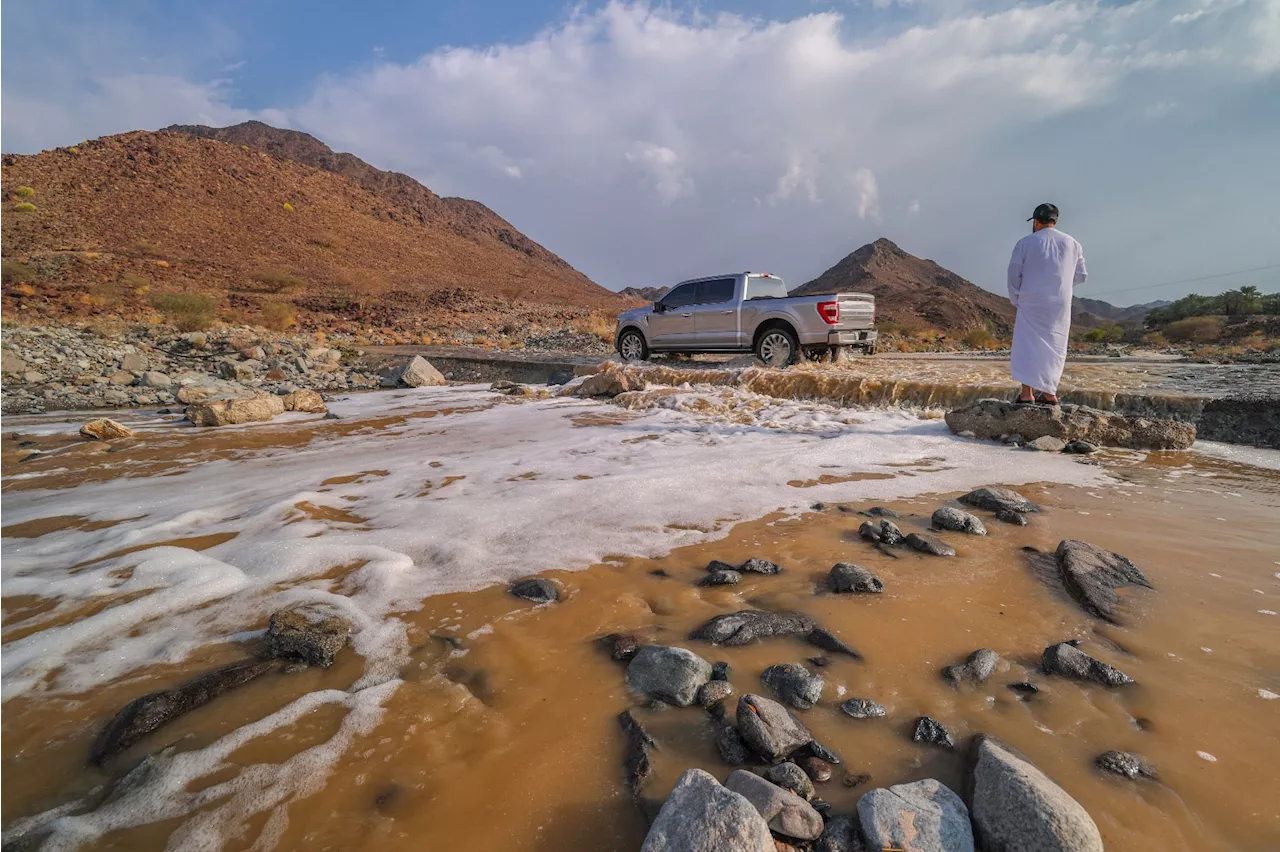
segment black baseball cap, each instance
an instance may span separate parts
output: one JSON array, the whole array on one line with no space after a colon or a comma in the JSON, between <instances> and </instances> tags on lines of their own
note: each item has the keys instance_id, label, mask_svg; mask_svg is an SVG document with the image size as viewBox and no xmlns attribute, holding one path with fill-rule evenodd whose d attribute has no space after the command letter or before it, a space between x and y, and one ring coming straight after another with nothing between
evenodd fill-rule
<instances>
[{"instance_id":1,"label":"black baseball cap","mask_svg":"<svg viewBox=\"0 0 1280 852\"><path fill-rule=\"evenodd\" d=\"M1056 222L1058 219L1059 211L1055 204L1048 203L1042 203L1037 206L1032 215L1027 221L1035 220L1042 223Z\"/></svg>"}]
</instances>

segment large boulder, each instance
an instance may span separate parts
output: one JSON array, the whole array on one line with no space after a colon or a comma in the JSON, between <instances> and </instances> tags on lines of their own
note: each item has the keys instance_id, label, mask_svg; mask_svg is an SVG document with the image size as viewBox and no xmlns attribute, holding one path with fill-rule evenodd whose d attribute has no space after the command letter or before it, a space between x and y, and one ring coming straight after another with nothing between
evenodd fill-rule
<instances>
[{"instance_id":1,"label":"large boulder","mask_svg":"<svg viewBox=\"0 0 1280 852\"><path fill-rule=\"evenodd\" d=\"M1018 405L1006 400L984 399L945 414L946 423L954 433L967 432L979 438L998 438L1016 433L1029 443L1046 436L1068 441L1079 440L1098 445L1143 449L1186 449L1195 442L1197 428L1190 423L1133 416L1076 405Z\"/></svg>"},{"instance_id":2,"label":"large boulder","mask_svg":"<svg viewBox=\"0 0 1280 852\"><path fill-rule=\"evenodd\" d=\"M682 648L650 645L640 649L628 664L626 676L628 684L632 689L649 697L682 707L695 703L700 687L711 679L711 664L692 652Z\"/></svg>"},{"instance_id":3,"label":"large boulder","mask_svg":"<svg viewBox=\"0 0 1280 852\"><path fill-rule=\"evenodd\" d=\"M108 418L97 418L86 423L79 431L80 436L90 440L106 441L133 436L133 431L121 424Z\"/></svg>"},{"instance_id":4,"label":"large boulder","mask_svg":"<svg viewBox=\"0 0 1280 852\"><path fill-rule=\"evenodd\" d=\"M1081 541L1065 540L1060 542L1055 554L1064 586L1086 611L1109 622L1119 623L1120 619L1115 609L1119 601L1115 589L1136 586L1151 589L1152 585L1137 567L1126 557Z\"/></svg>"},{"instance_id":5,"label":"large boulder","mask_svg":"<svg viewBox=\"0 0 1280 852\"><path fill-rule=\"evenodd\" d=\"M271 616L266 636L271 656L298 659L311 666L330 667L337 653L345 647L353 630L353 624L334 607L322 603L302 602L277 611Z\"/></svg>"},{"instance_id":6,"label":"large boulder","mask_svg":"<svg viewBox=\"0 0 1280 852\"><path fill-rule=\"evenodd\" d=\"M743 796L759 811L771 830L787 837L802 840L815 840L822 834L823 819L804 798L753 773L743 770L735 770L726 781L725 788Z\"/></svg>"},{"instance_id":7,"label":"large boulder","mask_svg":"<svg viewBox=\"0 0 1280 852\"><path fill-rule=\"evenodd\" d=\"M974 840L968 812L963 801L957 794L935 779L926 779L912 783L871 790L858 799L857 810L863 834L872 849L896 849L917 852L974 852ZM1038 847L1027 846L1019 849L1040 851Z\"/></svg>"},{"instance_id":8,"label":"large boulder","mask_svg":"<svg viewBox=\"0 0 1280 852\"><path fill-rule=\"evenodd\" d=\"M1135 683L1134 679L1126 674L1080 650L1069 642L1061 642L1046 648L1042 656L1042 669L1049 674L1055 674L1086 682L1091 682L1110 687L1121 686Z\"/></svg>"},{"instance_id":9,"label":"large boulder","mask_svg":"<svg viewBox=\"0 0 1280 852\"><path fill-rule=\"evenodd\" d=\"M810 709L821 700L825 682L823 677L819 674L809 672L804 666L797 664L779 664L768 667L761 675L761 681L768 687L785 703L798 709Z\"/></svg>"},{"instance_id":10,"label":"large boulder","mask_svg":"<svg viewBox=\"0 0 1280 852\"><path fill-rule=\"evenodd\" d=\"M723 787L709 773L697 768L688 770L680 776L646 836L641 852L776 852L776 847L765 819L748 799Z\"/></svg>"},{"instance_id":11,"label":"large boulder","mask_svg":"<svg viewBox=\"0 0 1280 852\"><path fill-rule=\"evenodd\" d=\"M956 531L985 536L987 532L984 525L980 519L973 515L953 507L940 507L931 515L931 524L934 529Z\"/></svg>"},{"instance_id":12,"label":"large boulder","mask_svg":"<svg viewBox=\"0 0 1280 852\"><path fill-rule=\"evenodd\" d=\"M327 413L328 409L320 393L310 389L300 389L287 394L283 398L284 407L286 411L291 411L313 413Z\"/></svg>"},{"instance_id":13,"label":"large boulder","mask_svg":"<svg viewBox=\"0 0 1280 852\"><path fill-rule=\"evenodd\" d=\"M755 694L746 694L740 698L737 708L738 730L744 742L756 753L770 761L780 760L812 741L812 733L779 703Z\"/></svg>"},{"instance_id":14,"label":"large boulder","mask_svg":"<svg viewBox=\"0 0 1280 852\"><path fill-rule=\"evenodd\" d=\"M996 669L1001 660L999 654L989 648L980 648L971 653L963 664L951 665L943 668L942 675L949 682L954 685L965 683L976 685L984 683Z\"/></svg>"},{"instance_id":15,"label":"large boulder","mask_svg":"<svg viewBox=\"0 0 1280 852\"><path fill-rule=\"evenodd\" d=\"M260 394L255 396L230 399L218 399L195 403L188 406L185 412L187 419L195 425L201 427L209 427L268 421L285 411L282 398L274 395Z\"/></svg>"},{"instance_id":16,"label":"large boulder","mask_svg":"<svg viewBox=\"0 0 1280 852\"><path fill-rule=\"evenodd\" d=\"M974 737L969 750L966 784L973 823L979 840L986 852L1014 852L1018 850L1036 850L1040 852L1102 852L1103 845L1099 830L1084 808L1040 770L1006 744L980 733Z\"/></svg>"},{"instance_id":17,"label":"large boulder","mask_svg":"<svg viewBox=\"0 0 1280 852\"><path fill-rule=\"evenodd\" d=\"M399 374L399 382L409 387L440 386L447 384L445 377L433 366L421 356L414 356Z\"/></svg>"},{"instance_id":18,"label":"large boulder","mask_svg":"<svg viewBox=\"0 0 1280 852\"><path fill-rule=\"evenodd\" d=\"M812 619L800 613L746 610L740 612L716 616L693 632L690 638L706 640L716 644L732 646L746 645L758 639L773 636L806 635L814 630L815 625Z\"/></svg>"},{"instance_id":19,"label":"large boulder","mask_svg":"<svg viewBox=\"0 0 1280 852\"><path fill-rule=\"evenodd\" d=\"M831 590L836 593L849 593L878 594L883 591L883 582L875 573L860 565L849 563L837 563L830 571L828 579Z\"/></svg>"},{"instance_id":20,"label":"large boulder","mask_svg":"<svg viewBox=\"0 0 1280 852\"><path fill-rule=\"evenodd\" d=\"M606 362L598 372L585 378L581 383L569 385L557 395L564 396L570 395L583 398L588 398L604 396L611 398L630 391L644 390L646 386L645 380L639 376L628 372L616 364Z\"/></svg>"}]
</instances>

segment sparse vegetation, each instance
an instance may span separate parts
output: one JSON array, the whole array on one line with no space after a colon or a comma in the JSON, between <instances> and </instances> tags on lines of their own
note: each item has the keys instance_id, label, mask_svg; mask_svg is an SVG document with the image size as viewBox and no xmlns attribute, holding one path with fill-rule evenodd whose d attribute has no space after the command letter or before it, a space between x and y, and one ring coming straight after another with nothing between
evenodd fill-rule
<instances>
[{"instance_id":1,"label":"sparse vegetation","mask_svg":"<svg viewBox=\"0 0 1280 852\"><path fill-rule=\"evenodd\" d=\"M1255 314L1280 314L1280 294L1261 294L1257 287L1246 286L1226 291L1216 296L1202 296L1198 294L1191 294L1164 307L1152 309L1146 316L1145 323L1148 328L1156 328L1188 318L1203 316L1247 316Z\"/></svg>"},{"instance_id":2,"label":"sparse vegetation","mask_svg":"<svg viewBox=\"0 0 1280 852\"><path fill-rule=\"evenodd\" d=\"M29 202L18 202L13 206L12 211L21 213L34 212L37 210L35 205Z\"/></svg>"},{"instance_id":3,"label":"sparse vegetation","mask_svg":"<svg viewBox=\"0 0 1280 852\"><path fill-rule=\"evenodd\" d=\"M998 347L999 343L995 335L988 328L977 328L967 331L961 338L961 342L967 347L974 349L993 349Z\"/></svg>"},{"instance_id":4,"label":"sparse vegetation","mask_svg":"<svg viewBox=\"0 0 1280 852\"><path fill-rule=\"evenodd\" d=\"M1208 343L1217 340L1221 334L1224 322L1222 318L1217 316L1196 316L1171 322L1164 330L1165 336L1171 341L1178 343Z\"/></svg>"},{"instance_id":5,"label":"sparse vegetation","mask_svg":"<svg viewBox=\"0 0 1280 852\"><path fill-rule=\"evenodd\" d=\"M1089 330L1082 335L1082 339L1088 342L1097 343L1109 343L1118 342L1124 337L1124 328L1117 324L1096 327Z\"/></svg>"},{"instance_id":6,"label":"sparse vegetation","mask_svg":"<svg viewBox=\"0 0 1280 852\"><path fill-rule=\"evenodd\" d=\"M306 285L302 278L276 270L263 269L254 273L252 278L264 286L265 291L272 293L283 293L292 292Z\"/></svg>"},{"instance_id":7,"label":"sparse vegetation","mask_svg":"<svg viewBox=\"0 0 1280 852\"><path fill-rule=\"evenodd\" d=\"M214 319L215 300L209 295L189 293L169 293L158 296L151 304L181 331L199 331L209 329Z\"/></svg>"},{"instance_id":8,"label":"sparse vegetation","mask_svg":"<svg viewBox=\"0 0 1280 852\"><path fill-rule=\"evenodd\" d=\"M0 263L0 276L4 285L9 285L33 281L37 276L35 270L23 262L11 260L5 260Z\"/></svg>"},{"instance_id":9,"label":"sparse vegetation","mask_svg":"<svg viewBox=\"0 0 1280 852\"><path fill-rule=\"evenodd\" d=\"M107 315L96 319L89 325L89 329L95 334L106 339L115 339L121 337L125 332L127 328L123 320L117 316Z\"/></svg>"},{"instance_id":10,"label":"sparse vegetation","mask_svg":"<svg viewBox=\"0 0 1280 852\"><path fill-rule=\"evenodd\" d=\"M149 279L136 273L126 272L121 275L121 282L126 286L132 288L139 288L146 287L149 283Z\"/></svg>"},{"instance_id":11,"label":"sparse vegetation","mask_svg":"<svg viewBox=\"0 0 1280 852\"><path fill-rule=\"evenodd\" d=\"M12 190L12 196L22 199L29 199L37 193L31 186L21 185Z\"/></svg>"},{"instance_id":12,"label":"sparse vegetation","mask_svg":"<svg viewBox=\"0 0 1280 852\"><path fill-rule=\"evenodd\" d=\"M607 344L613 344L616 321L596 311L586 316L576 318L571 321L571 327L577 332L593 334Z\"/></svg>"},{"instance_id":13,"label":"sparse vegetation","mask_svg":"<svg viewBox=\"0 0 1280 852\"><path fill-rule=\"evenodd\" d=\"M283 209L288 212L294 212L294 207L288 202L283 203Z\"/></svg>"},{"instance_id":14,"label":"sparse vegetation","mask_svg":"<svg viewBox=\"0 0 1280 852\"><path fill-rule=\"evenodd\" d=\"M155 261L155 266L162 268L166 268L166 269L170 267L170 263L165 260L159 260Z\"/></svg>"},{"instance_id":15,"label":"sparse vegetation","mask_svg":"<svg viewBox=\"0 0 1280 852\"><path fill-rule=\"evenodd\" d=\"M264 326L274 331L282 331L298 323L292 306L286 303L267 303L262 305L261 313Z\"/></svg>"}]
</instances>

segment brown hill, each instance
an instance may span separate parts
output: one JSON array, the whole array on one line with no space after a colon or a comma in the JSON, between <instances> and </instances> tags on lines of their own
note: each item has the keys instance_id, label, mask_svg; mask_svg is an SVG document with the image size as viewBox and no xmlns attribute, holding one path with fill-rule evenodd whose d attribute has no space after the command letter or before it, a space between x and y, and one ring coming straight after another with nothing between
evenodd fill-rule
<instances>
[{"instance_id":1,"label":"brown hill","mask_svg":"<svg viewBox=\"0 0 1280 852\"><path fill-rule=\"evenodd\" d=\"M633 299L638 301L650 303L655 302L669 291L670 287L666 286L656 287L628 287L618 291L619 295Z\"/></svg>"},{"instance_id":2,"label":"brown hill","mask_svg":"<svg viewBox=\"0 0 1280 852\"><path fill-rule=\"evenodd\" d=\"M1007 299L983 289L930 260L921 259L904 251L888 239L881 238L854 251L817 278L793 290L793 295L845 292L866 292L876 296L879 323L895 323L910 332L933 329L946 333L962 333L969 330L986 328L1002 337L1012 332L1014 311Z\"/></svg>"},{"instance_id":3,"label":"brown hill","mask_svg":"<svg viewBox=\"0 0 1280 852\"><path fill-rule=\"evenodd\" d=\"M109 311L125 316L146 313L159 293L209 293L224 319L254 321L269 304L293 312L304 327L355 325L410 330L438 327L486 328L495 323L567 320L596 309L616 309L621 301L477 202L439 197L405 175L380 171L347 154L336 154L311 136L253 123L224 129L194 128L194 132L133 132L28 156L3 156L5 281L5 301L6 315L36 321ZM15 211L19 185L33 189L35 211ZM230 142L198 137L223 134Z\"/></svg>"}]
</instances>

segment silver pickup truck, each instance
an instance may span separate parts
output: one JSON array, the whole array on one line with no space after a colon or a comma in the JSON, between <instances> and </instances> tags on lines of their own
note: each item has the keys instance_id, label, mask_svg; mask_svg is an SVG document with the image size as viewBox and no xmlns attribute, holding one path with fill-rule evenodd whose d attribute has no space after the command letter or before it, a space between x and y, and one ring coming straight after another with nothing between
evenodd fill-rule
<instances>
[{"instance_id":1,"label":"silver pickup truck","mask_svg":"<svg viewBox=\"0 0 1280 852\"><path fill-rule=\"evenodd\" d=\"M802 357L819 357L828 353L836 360L849 348L859 348L870 355L876 350L875 299L873 295L852 293L790 297L783 279L771 274L747 272L688 280L677 285L651 306L624 311L619 317L614 341L617 351L626 361L646 360L652 352L685 353L750 352L769 366L785 366Z\"/></svg>"}]
</instances>

